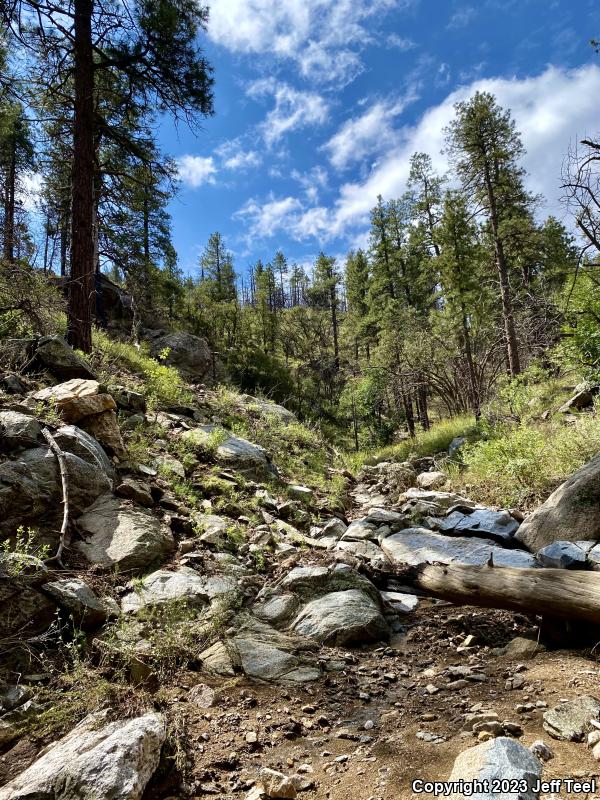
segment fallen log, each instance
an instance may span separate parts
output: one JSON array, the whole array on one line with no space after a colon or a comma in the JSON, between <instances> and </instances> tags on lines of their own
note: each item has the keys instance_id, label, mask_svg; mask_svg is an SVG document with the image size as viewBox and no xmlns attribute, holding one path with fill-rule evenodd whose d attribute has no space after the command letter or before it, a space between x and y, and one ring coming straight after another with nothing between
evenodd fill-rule
<instances>
[{"instance_id":1,"label":"fallen log","mask_svg":"<svg viewBox=\"0 0 600 800\"><path fill-rule=\"evenodd\" d=\"M548 617L570 620L582 620L600 624L600 573L592 571L580 571L557 569L541 569L453 564L423 564L417 566L403 567L399 566L395 569L384 568L378 575L399 579L405 584L420 589L428 595L460 605L468 605L511 610Z\"/></svg>"}]
</instances>

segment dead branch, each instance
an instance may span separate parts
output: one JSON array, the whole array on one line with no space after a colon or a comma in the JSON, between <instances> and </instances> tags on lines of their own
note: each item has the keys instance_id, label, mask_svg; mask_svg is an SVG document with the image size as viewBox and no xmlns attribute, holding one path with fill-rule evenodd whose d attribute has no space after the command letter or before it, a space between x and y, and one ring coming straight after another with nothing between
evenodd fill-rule
<instances>
[{"instance_id":1,"label":"dead branch","mask_svg":"<svg viewBox=\"0 0 600 800\"><path fill-rule=\"evenodd\" d=\"M56 554L48 561L55 561L63 568L62 554L66 546L66 539L68 531L69 519L69 496L68 471L65 457L63 452L58 445L48 428L43 428L42 433L54 455L56 456L59 466L61 478L63 499L63 518L60 533L59 545Z\"/></svg>"}]
</instances>

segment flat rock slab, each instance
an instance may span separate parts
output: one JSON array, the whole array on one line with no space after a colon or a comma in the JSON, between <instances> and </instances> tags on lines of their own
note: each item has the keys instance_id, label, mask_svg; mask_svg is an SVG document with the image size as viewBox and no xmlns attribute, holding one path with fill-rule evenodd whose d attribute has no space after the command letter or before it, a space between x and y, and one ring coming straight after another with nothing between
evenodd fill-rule
<instances>
[{"instance_id":1,"label":"flat rock slab","mask_svg":"<svg viewBox=\"0 0 600 800\"><path fill-rule=\"evenodd\" d=\"M89 715L62 739L46 748L35 762L16 778L0 790L0 800L74 800L78 798L107 798L113 800L139 800L159 763L161 749L166 737L166 725L162 716L152 712L136 718L106 723L104 713Z\"/></svg>"},{"instance_id":2,"label":"flat rock slab","mask_svg":"<svg viewBox=\"0 0 600 800\"><path fill-rule=\"evenodd\" d=\"M600 702L597 698L590 696L583 696L564 703L545 712L543 716L543 728L555 739L565 741L583 741L586 733L589 729L591 720L597 718L600 714Z\"/></svg>"},{"instance_id":3,"label":"flat rock slab","mask_svg":"<svg viewBox=\"0 0 600 800\"><path fill-rule=\"evenodd\" d=\"M72 379L66 382L40 390L32 396L35 401L53 404L66 423L75 423L88 416L102 413L107 410L115 410L117 406L111 395L104 393L100 393L100 386L97 380Z\"/></svg>"},{"instance_id":4,"label":"flat rock slab","mask_svg":"<svg viewBox=\"0 0 600 800\"><path fill-rule=\"evenodd\" d=\"M416 595L392 591L382 591L381 594L382 599L393 607L396 612L403 613L409 613L415 610L419 604L419 599Z\"/></svg>"},{"instance_id":5,"label":"flat rock slab","mask_svg":"<svg viewBox=\"0 0 600 800\"><path fill-rule=\"evenodd\" d=\"M381 544L382 550L389 560L397 564L416 565L435 562L479 565L484 566L492 554L494 565L523 568L540 566L532 555L524 551L512 549L503 549L490 540L473 537L445 536L423 528L408 528L384 539Z\"/></svg>"},{"instance_id":6,"label":"flat rock slab","mask_svg":"<svg viewBox=\"0 0 600 800\"><path fill-rule=\"evenodd\" d=\"M534 800L540 796L534 789L541 774L541 764L533 754L518 742L507 737L498 737L464 751L456 758L449 781L460 781L471 782L476 780L489 782L491 788L492 781L524 781L528 788L523 791L513 792L505 791L497 792L455 793L451 795L451 800L462 800L466 797L482 800Z\"/></svg>"},{"instance_id":7,"label":"flat rock slab","mask_svg":"<svg viewBox=\"0 0 600 800\"><path fill-rule=\"evenodd\" d=\"M476 509L469 513L456 510L451 512L445 517L437 518L431 517L426 520L433 528L448 535L469 535L492 539L502 544L511 544L513 538L519 527L519 523L506 511L495 511L491 509Z\"/></svg>"},{"instance_id":8,"label":"flat rock slab","mask_svg":"<svg viewBox=\"0 0 600 800\"><path fill-rule=\"evenodd\" d=\"M91 563L107 569L117 567L121 570L142 569L163 558L174 549L175 544L170 530L148 510L134 505L128 501L123 501L107 493L99 498L76 522L85 539L75 545Z\"/></svg>"},{"instance_id":9,"label":"flat rock slab","mask_svg":"<svg viewBox=\"0 0 600 800\"><path fill-rule=\"evenodd\" d=\"M586 551L575 543L564 541L557 541L543 548L537 552L536 557L543 566L548 568L571 569L584 569L587 564L587 555Z\"/></svg>"},{"instance_id":10,"label":"flat rock slab","mask_svg":"<svg viewBox=\"0 0 600 800\"><path fill-rule=\"evenodd\" d=\"M204 606L220 594L225 594L235 590L237 586L237 580L231 576L221 575L204 576L189 567L181 567L175 571L158 570L142 579L133 591L123 597L121 606L124 613L136 612L147 606L157 606L179 601L191 606Z\"/></svg>"},{"instance_id":11,"label":"flat rock slab","mask_svg":"<svg viewBox=\"0 0 600 800\"><path fill-rule=\"evenodd\" d=\"M312 601L303 607L291 627L295 632L329 646L342 646L351 644L375 642L388 639L390 631L378 605L367 595L359 590L351 589L346 591L332 592Z\"/></svg>"}]
</instances>

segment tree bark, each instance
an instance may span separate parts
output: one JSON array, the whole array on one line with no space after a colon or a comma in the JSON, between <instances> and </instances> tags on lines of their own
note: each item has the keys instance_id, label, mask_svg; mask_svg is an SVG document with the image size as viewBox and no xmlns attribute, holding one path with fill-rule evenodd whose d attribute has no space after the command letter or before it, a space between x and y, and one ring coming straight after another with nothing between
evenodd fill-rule
<instances>
[{"instance_id":1,"label":"tree bark","mask_svg":"<svg viewBox=\"0 0 600 800\"><path fill-rule=\"evenodd\" d=\"M431 596L458 604L507 609L551 617L600 623L600 575L593 571L574 571L559 569L548 569L497 567L456 564L427 564L416 567L400 568L393 573L399 575L404 583L409 583L422 590Z\"/></svg>"},{"instance_id":2,"label":"tree bark","mask_svg":"<svg viewBox=\"0 0 600 800\"><path fill-rule=\"evenodd\" d=\"M95 288L94 237L94 101L93 97L94 83L94 70L91 21L93 8L93 0L74 0L75 34L74 54L75 58L74 86L75 90L74 117L74 141L72 174L71 243L71 270L68 297L68 341L74 347L87 353L91 351L92 309Z\"/></svg>"},{"instance_id":3,"label":"tree bark","mask_svg":"<svg viewBox=\"0 0 600 800\"><path fill-rule=\"evenodd\" d=\"M16 172L16 137L13 135L11 144L12 148L7 173L5 191L4 214L4 259L10 264L14 262L15 228L15 194Z\"/></svg>"},{"instance_id":4,"label":"tree bark","mask_svg":"<svg viewBox=\"0 0 600 800\"><path fill-rule=\"evenodd\" d=\"M495 257L499 278L501 293L502 310L510 375L515 378L521 371L518 344L516 335L508 269L506 261L502 239L499 232L499 222L495 192L491 178L489 165L486 161L485 168L485 180L490 210L490 220L494 239Z\"/></svg>"}]
</instances>

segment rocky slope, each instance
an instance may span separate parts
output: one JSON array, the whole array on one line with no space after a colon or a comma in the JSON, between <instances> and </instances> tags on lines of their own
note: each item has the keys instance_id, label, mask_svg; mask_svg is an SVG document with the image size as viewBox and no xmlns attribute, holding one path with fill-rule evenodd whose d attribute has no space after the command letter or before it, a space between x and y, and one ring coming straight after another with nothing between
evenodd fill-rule
<instances>
[{"instance_id":1,"label":"rocky slope","mask_svg":"<svg viewBox=\"0 0 600 800\"><path fill-rule=\"evenodd\" d=\"M151 403L117 374L109 392L91 369L57 337L28 345L28 376L6 371L0 380L0 527L7 544L0 553L0 798L164 798L216 796L223 798L317 798L377 800L423 796L412 781L515 778L529 788L491 796L537 797L535 778L595 777L599 706L594 651L546 651L541 641L538 617L458 607L422 596L393 578L375 579L383 566L442 562L520 567L596 568L599 549L581 514L576 525L565 524L578 497L592 497L599 470L593 462L525 523L519 511L489 509L447 490L442 458L365 467L357 480L332 464L317 474L312 449L321 445L285 408L246 396L219 393L191 383L186 403ZM553 521L551 540L536 533L537 519ZM60 559L61 526L68 531Z\"/></svg>"}]
</instances>

